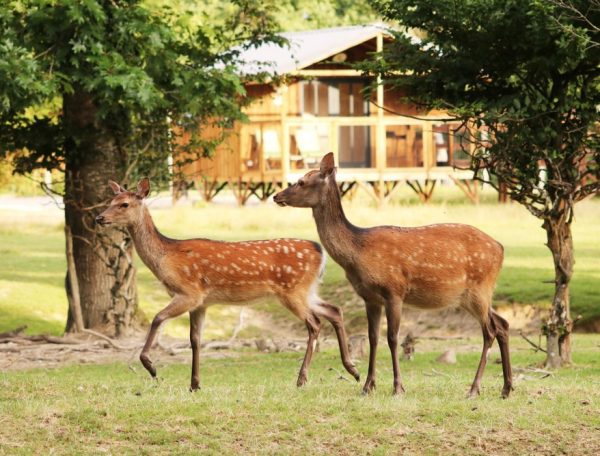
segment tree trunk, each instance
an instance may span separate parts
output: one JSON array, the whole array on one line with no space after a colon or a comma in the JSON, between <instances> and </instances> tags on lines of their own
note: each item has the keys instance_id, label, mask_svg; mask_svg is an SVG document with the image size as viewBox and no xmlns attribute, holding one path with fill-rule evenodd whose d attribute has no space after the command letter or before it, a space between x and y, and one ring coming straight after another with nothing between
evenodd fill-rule
<instances>
[{"instance_id":1,"label":"tree trunk","mask_svg":"<svg viewBox=\"0 0 600 456\"><path fill-rule=\"evenodd\" d=\"M137 308L137 298L135 268L132 261L133 247L129 236L125 231L110 227L100 228L95 225L94 219L101 212L112 195L108 185L109 180L119 180L123 177L125 156L116 143L115 136L98 116L92 97L85 92L76 90L74 94L64 97L63 105L66 130L65 209L65 222L73 236L73 257L75 262L84 327L117 337L127 334L134 324L134 318ZM70 332L76 330L72 316L69 314L66 331ZM73 292L67 287L67 293Z\"/></svg>"},{"instance_id":2,"label":"tree trunk","mask_svg":"<svg viewBox=\"0 0 600 456\"><path fill-rule=\"evenodd\" d=\"M569 284L572 276L574 263L573 244L570 221L564 216L558 219L545 219L543 226L547 234L548 246L552 253L555 270L555 292L549 319L544 326L544 332L547 338L547 353L546 366L556 368L571 363L571 343L572 321L570 317L570 307Z\"/></svg>"}]
</instances>

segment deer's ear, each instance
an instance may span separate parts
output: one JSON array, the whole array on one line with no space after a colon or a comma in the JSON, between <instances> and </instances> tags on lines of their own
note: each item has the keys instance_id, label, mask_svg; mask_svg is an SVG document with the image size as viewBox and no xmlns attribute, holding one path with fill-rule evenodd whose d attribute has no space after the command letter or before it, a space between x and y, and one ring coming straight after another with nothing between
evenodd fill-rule
<instances>
[{"instance_id":1,"label":"deer's ear","mask_svg":"<svg viewBox=\"0 0 600 456\"><path fill-rule=\"evenodd\" d=\"M113 181L109 181L109 185L115 194L119 194L125 192L126 190L117 183Z\"/></svg>"},{"instance_id":2,"label":"deer's ear","mask_svg":"<svg viewBox=\"0 0 600 456\"><path fill-rule=\"evenodd\" d=\"M320 172L323 177L325 177L331 174L332 174L335 169L334 160L334 156L332 152L328 152L322 159L320 165Z\"/></svg>"},{"instance_id":3,"label":"deer's ear","mask_svg":"<svg viewBox=\"0 0 600 456\"><path fill-rule=\"evenodd\" d=\"M138 183L136 196L141 199L143 199L147 197L150 191L150 183L149 178L145 177L145 178L141 179L139 183Z\"/></svg>"}]
</instances>

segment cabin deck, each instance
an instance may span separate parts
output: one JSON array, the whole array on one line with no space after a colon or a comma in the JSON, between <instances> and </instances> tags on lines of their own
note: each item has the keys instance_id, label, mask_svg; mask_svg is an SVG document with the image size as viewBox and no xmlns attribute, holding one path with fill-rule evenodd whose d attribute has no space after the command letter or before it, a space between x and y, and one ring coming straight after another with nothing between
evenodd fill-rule
<instances>
[{"instance_id":1,"label":"cabin deck","mask_svg":"<svg viewBox=\"0 0 600 456\"><path fill-rule=\"evenodd\" d=\"M294 60L288 51L279 48L255 50L252 58L264 59L274 56L276 72L290 76L284 86L248 82L245 89L254 102L244 110L249 120L234 126L230 136L218 149L213 159L201 159L184 167L185 179L193 181L208 201L227 186L233 190L242 205L252 194L264 200L279 189L297 181L308 170L316 168L322 156L331 150L338 165L337 179L343 195L359 187L366 189L379 203L389 198L400 184L407 183L426 203L430 198L437 181L450 179L459 185L471 200L477 201L477 185L472 181L474 172L461 170L469 167L468 145L462 144L464 128L442 111L425 112L406 102L403 94L379 84L374 94L367 96L366 88L375 81L349 67L348 63L360 61L383 49L384 44L391 39L379 26L345 27L287 34L300 55Z\"/></svg>"}]
</instances>

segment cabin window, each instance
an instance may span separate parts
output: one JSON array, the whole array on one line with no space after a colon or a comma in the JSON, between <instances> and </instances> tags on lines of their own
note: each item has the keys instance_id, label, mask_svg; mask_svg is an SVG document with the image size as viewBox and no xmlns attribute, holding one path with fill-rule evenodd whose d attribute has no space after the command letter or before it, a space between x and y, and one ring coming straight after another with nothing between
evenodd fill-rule
<instances>
[{"instance_id":1,"label":"cabin window","mask_svg":"<svg viewBox=\"0 0 600 456\"><path fill-rule=\"evenodd\" d=\"M365 82L361 80L351 79L346 80L340 79L326 79L322 80L299 81L299 111L301 115L326 116L370 116L370 111L369 102L363 95L363 90L365 87Z\"/></svg>"},{"instance_id":2,"label":"cabin window","mask_svg":"<svg viewBox=\"0 0 600 456\"><path fill-rule=\"evenodd\" d=\"M450 143L449 126L445 124L440 125L435 125L433 128L434 157L434 159L436 166L450 166Z\"/></svg>"},{"instance_id":3,"label":"cabin window","mask_svg":"<svg viewBox=\"0 0 600 456\"><path fill-rule=\"evenodd\" d=\"M375 127L367 126L340 126L338 131L339 147L339 157L340 167L345 168L368 168L374 166L372 154L375 149Z\"/></svg>"},{"instance_id":4,"label":"cabin window","mask_svg":"<svg viewBox=\"0 0 600 456\"><path fill-rule=\"evenodd\" d=\"M463 127L455 131L453 129L452 153L453 165L460 168L466 168L470 166L471 162L470 156L468 154L465 150L469 151L470 139L467 134L465 127Z\"/></svg>"},{"instance_id":5,"label":"cabin window","mask_svg":"<svg viewBox=\"0 0 600 456\"><path fill-rule=\"evenodd\" d=\"M470 158L463 148L468 149L468 145L464 127L459 129L457 124L441 124L439 125L434 125L433 129L434 155L436 166L446 166L467 167L470 163Z\"/></svg>"},{"instance_id":6,"label":"cabin window","mask_svg":"<svg viewBox=\"0 0 600 456\"><path fill-rule=\"evenodd\" d=\"M308 168L318 168L320 160L325 153L332 148L330 141L330 129L329 125L321 123L312 123L307 125L290 127L290 161L291 169Z\"/></svg>"},{"instance_id":7,"label":"cabin window","mask_svg":"<svg viewBox=\"0 0 600 456\"><path fill-rule=\"evenodd\" d=\"M386 127L386 163L388 167L418 167L423 166L423 142L422 127L415 125L395 125Z\"/></svg>"}]
</instances>

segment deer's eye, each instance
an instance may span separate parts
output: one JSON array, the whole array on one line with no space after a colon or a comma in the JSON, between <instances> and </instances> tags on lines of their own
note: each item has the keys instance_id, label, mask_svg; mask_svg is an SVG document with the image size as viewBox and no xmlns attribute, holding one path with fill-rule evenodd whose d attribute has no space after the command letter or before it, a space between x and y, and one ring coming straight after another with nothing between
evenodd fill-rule
<instances>
[{"instance_id":1,"label":"deer's eye","mask_svg":"<svg viewBox=\"0 0 600 456\"><path fill-rule=\"evenodd\" d=\"M129 207L129 203L122 203L120 206L120 208L125 208Z\"/></svg>"}]
</instances>

